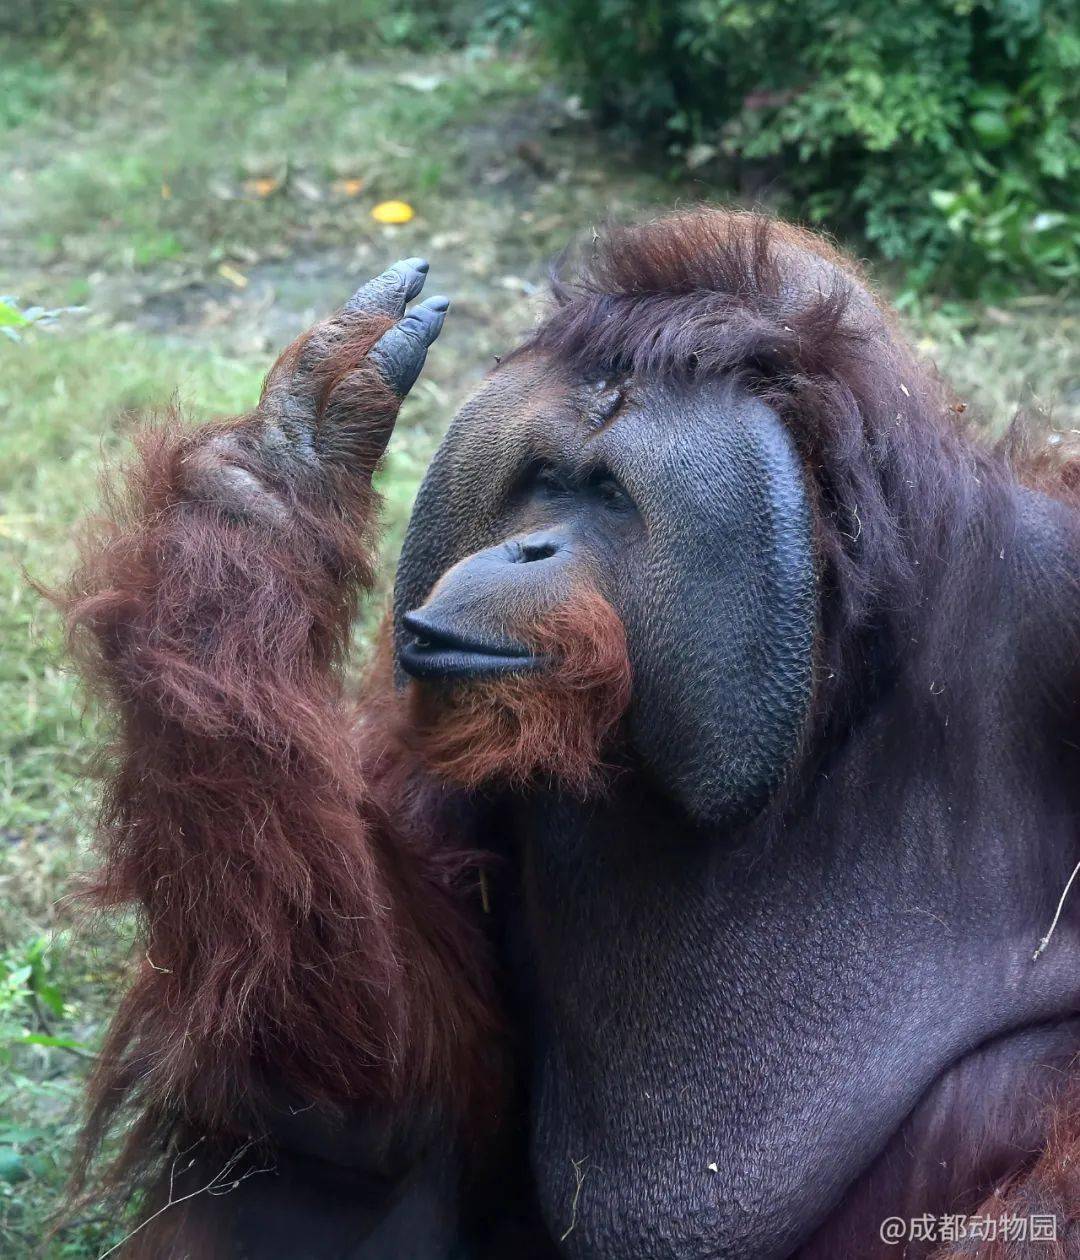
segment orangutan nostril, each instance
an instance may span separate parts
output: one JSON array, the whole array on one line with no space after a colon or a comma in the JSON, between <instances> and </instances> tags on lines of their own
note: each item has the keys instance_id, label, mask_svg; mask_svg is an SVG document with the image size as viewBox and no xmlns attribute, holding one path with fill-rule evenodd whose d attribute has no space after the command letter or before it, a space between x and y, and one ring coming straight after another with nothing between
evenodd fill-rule
<instances>
[{"instance_id":1,"label":"orangutan nostril","mask_svg":"<svg viewBox=\"0 0 1080 1260\"><path fill-rule=\"evenodd\" d=\"M560 547L550 541L539 543L518 543L516 561L520 563L527 563L549 559L555 556Z\"/></svg>"}]
</instances>

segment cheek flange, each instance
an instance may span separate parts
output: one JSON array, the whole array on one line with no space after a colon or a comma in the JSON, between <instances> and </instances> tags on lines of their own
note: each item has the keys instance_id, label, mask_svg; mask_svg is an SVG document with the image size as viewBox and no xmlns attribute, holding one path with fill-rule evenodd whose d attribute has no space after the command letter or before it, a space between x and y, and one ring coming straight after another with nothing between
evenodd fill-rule
<instances>
[{"instance_id":1,"label":"cheek flange","mask_svg":"<svg viewBox=\"0 0 1080 1260\"><path fill-rule=\"evenodd\" d=\"M648 554L631 582L627 620L636 679L633 742L661 785L699 822L731 826L754 814L769 798L797 759L810 710L817 611L812 515L803 466L788 431L772 409L728 383L684 391L656 390L648 406L674 436L656 463L655 479L668 487L669 498L652 520Z\"/></svg>"}]
</instances>

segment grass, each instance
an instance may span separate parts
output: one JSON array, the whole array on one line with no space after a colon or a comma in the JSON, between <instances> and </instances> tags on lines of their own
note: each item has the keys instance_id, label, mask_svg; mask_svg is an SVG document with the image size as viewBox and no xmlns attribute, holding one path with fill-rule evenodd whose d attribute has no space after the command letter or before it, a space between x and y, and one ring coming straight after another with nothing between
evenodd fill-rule
<instances>
[{"instance_id":1,"label":"grass","mask_svg":"<svg viewBox=\"0 0 1080 1260\"><path fill-rule=\"evenodd\" d=\"M91 128L76 109L79 81L69 78L51 96L57 112L50 127L33 118L15 129L10 141L20 156L3 210L9 228L42 264L141 269L163 264L203 264L231 258L245 260L271 243L277 253L290 253L312 241L348 240L370 234L370 205L390 197L408 199L423 212L427 198L465 165L460 136L486 110L501 110L527 87L528 76L517 64L486 63L473 74L442 75L441 91L425 90L436 73L414 65L411 80L422 87L403 86L404 66L357 67L339 57L289 70L248 59L134 71L102 91Z\"/></svg>"},{"instance_id":2,"label":"grass","mask_svg":"<svg viewBox=\"0 0 1080 1260\"><path fill-rule=\"evenodd\" d=\"M16 209L16 224L45 259L61 252L82 264L144 267L163 262L245 258L271 240L277 250L291 252L309 240L350 239L368 229L370 204L394 196L420 206L464 163L459 134L448 133L448 122L462 129L484 109L503 109L526 79L514 66L485 65L472 79L460 74L446 82L446 90L427 92L400 85L392 68L357 68L337 58L289 72L250 61L198 67L191 78L143 73L116 86L109 111L87 145L75 145L61 132L50 138L50 159ZM139 128L128 127L135 99L144 103Z\"/></svg>"},{"instance_id":3,"label":"grass","mask_svg":"<svg viewBox=\"0 0 1080 1260\"><path fill-rule=\"evenodd\" d=\"M31 330L18 345L0 338L0 981L0 1255L91 1258L116 1238L113 1222L89 1218L46 1240L73 1139L81 1077L121 984L131 925L76 924L58 899L85 862L93 795L83 772L102 731L65 668L55 620L23 578L57 582L71 566L73 524L95 503L98 465L121 452L136 414L177 396L193 419L250 407L275 349L391 259L421 252L433 259L433 284L451 293L456 306L422 382L407 403L380 483L387 500L386 573L390 573L416 484L446 421L495 354L511 346L533 318L546 258L574 234L602 217L726 193L645 173L594 136L528 58L482 50L406 55L381 43L378 62L358 63L341 56L252 57L253 39L236 36L242 56L201 55L150 64L113 47L111 69L23 44L0 58L0 115L12 161L0 204L0 290L41 305L86 304L87 314L65 316L58 330ZM1080 427L1075 341L1080 311L1060 301L1018 302L988 309L923 301L906 312L914 333L978 409L1001 421L1023 402L1049 410L1063 427ZM405 228L379 227L369 215L374 202L405 198L418 212Z\"/></svg>"}]
</instances>

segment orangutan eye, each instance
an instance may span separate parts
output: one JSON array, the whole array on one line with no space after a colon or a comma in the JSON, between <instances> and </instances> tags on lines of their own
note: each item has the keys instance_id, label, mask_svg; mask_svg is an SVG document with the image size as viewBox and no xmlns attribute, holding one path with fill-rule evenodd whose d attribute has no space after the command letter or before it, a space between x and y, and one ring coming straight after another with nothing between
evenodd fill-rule
<instances>
[{"instance_id":1,"label":"orangutan eye","mask_svg":"<svg viewBox=\"0 0 1080 1260\"><path fill-rule=\"evenodd\" d=\"M583 496L610 511L631 510L634 506L633 501L614 475L605 468L598 468L587 474L583 479L569 476L554 465L538 463L525 475L524 484L529 492L549 499L564 499L570 496Z\"/></svg>"},{"instance_id":2,"label":"orangutan eye","mask_svg":"<svg viewBox=\"0 0 1080 1260\"><path fill-rule=\"evenodd\" d=\"M589 479L589 488L605 507L614 510L626 510L633 507L633 503L630 497L615 477L606 471L602 471L593 474Z\"/></svg>"},{"instance_id":3,"label":"orangutan eye","mask_svg":"<svg viewBox=\"0 0 1080 1260\"><path fill-rule=\"evenodd\" d=\"M569 493L571 488L565 477L550 465L539 465L536 469L533 476L533 486L542 494L553 497Z\"/></svg>"}]
</instances>

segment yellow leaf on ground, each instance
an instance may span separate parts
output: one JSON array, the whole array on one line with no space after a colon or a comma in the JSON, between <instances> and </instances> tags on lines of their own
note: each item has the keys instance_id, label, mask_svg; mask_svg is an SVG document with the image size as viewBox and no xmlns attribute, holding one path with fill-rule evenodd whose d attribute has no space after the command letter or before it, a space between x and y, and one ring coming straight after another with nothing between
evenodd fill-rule
<instances>
[{"instance_id":1,"label":"yellow leaf on ground","mask_svg":"<svg viewBox=\"0 0 1080 1260\"><path fill-rule=\"evenodd\" d=\"M259 177L245 180L243 185L245 192L261 199L268 197L280 187L280 180L272 177Z\"/></svg>"},{"instance_id":2,"label":"yellow leaf on ground","mask_svg":"<svg viewBox=\"0 0 1080 1260\"><path fill-rule=\"evenodd\" d=\"M414 216L414 211L411 205L403 201L391 200L377 204L370 213L377 222L384 224L403 224L409 222Z\"/></svg>"},{"instance_id":3,"label":"yellow leaf on ground","mask_svg":"<svg viewBox=\"0 0 1080 1260\"><path fill-rule=\"evenodd\" d=\"M224 279L236 287L241 289L246 287L249 283L248 278L228 263L221 263L218 267L218 274Z\"/></svg>"}]
</instances>

